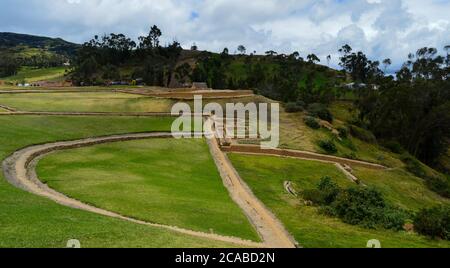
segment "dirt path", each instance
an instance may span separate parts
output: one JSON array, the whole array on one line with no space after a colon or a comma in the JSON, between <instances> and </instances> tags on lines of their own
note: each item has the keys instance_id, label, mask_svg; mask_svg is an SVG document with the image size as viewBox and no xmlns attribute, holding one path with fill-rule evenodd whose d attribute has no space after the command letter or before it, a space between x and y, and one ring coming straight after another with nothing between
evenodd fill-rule
<instances>
[{"instance_id":1,"label":"dirt path","mask_svg":"<svg viewBox=\"0 0 450 268\"><path fill-rule=\"evenodd\" d=\"M119 214L91 206L74 199L68 197L50 188L39 180L36 174L35 167L40 158L53 151L74 148L82 147L105 143L143 139L156 138L172 138L172 133L141 133L137 134L116 135L107 137L91 138L73 141L58 142L40 145L31 146L16 152L5 160L2 165L5 178L12 184L17 187L34 194L48 198L62 205L91 212L102 215L120 219L139 224L166 229L185 234L208 239L231 243L241 246L248 247L266 247L272 244L266 244L253 242L234 237L229 237L220 235L189 230L177 227L151 223L146 222L123 216Z\"/></svg>"},{"instance_id":2,"label":"dirt path","mask_svg":"<svg viewBox=\"0 0 450 268\"><path fill-rule=\"evenodd\" d=\"M240 177L225 154L222 152L216 139L209 139L207 140L211 153L218 168L225 185L229 191L233 200L239 205L256 228L266 245L271 248L295 248L297 243L280 222L264 205L252 192L250 189Z\"/></svg>"}]
</instances>

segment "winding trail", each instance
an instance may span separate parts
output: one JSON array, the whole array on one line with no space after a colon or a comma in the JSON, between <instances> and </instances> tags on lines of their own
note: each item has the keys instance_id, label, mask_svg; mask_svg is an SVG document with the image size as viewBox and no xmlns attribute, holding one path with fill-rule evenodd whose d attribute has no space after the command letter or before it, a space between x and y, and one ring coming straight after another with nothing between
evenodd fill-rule
<instances>
[{"instance_id":1,"label":"winding trail","mask_svg":"<svg viewBox=\"0 0 450 268\"><path fill-rule=\"evenodd\" d=\"M173 226L151 223L135 219L89 205L68 197L50 188L39 180L35 171L35 167L40 158L53 151L67 149L83 147L104 143L124 141L154 138L172 138L172 133L140 133L138 134L133 134L117 135L105 137L91 138L72 141L65 141L32 146L17 151L12 155L3 161L2 165L5 178L13 185L28 192L48 198L62 205L106 216L124 220L138 224L161 228L185 234L208 239L231 243L242 246L258 248L263 247L270 247L271 243L260 243L244 240L240 238L223 236L215 234L201 232L189 230ZM179 136L183 135L180 132Z\"/></svg>"}]
</instances>

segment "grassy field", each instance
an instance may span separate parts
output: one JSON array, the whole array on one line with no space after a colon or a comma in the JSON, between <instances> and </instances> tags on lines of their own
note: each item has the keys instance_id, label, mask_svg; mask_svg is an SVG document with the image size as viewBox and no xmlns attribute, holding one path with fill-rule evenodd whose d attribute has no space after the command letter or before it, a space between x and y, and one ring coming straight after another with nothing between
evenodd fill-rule
<instances>
[{"instance_id":1,"label":"grassy field","mask_svg":"<svg viewBox=\"0 0 450 268\"><path fill-rule=\"evenodd\" d=\"M79 239L84 247L228 247L233 245L180 234L162 229L138 225L62 206L44 198L27 193L12 186L4 180L2 171L0 177L0 247L65 247L68 239ZM168 118L103 117L81 117L1 116L0 123L2 130L0 137L0 159L3 159L18 149L33 144L37 144L61 140L69 140L96 136L134 132L155 131L169 130L172 119Z\"/></svg>"},{"instance_id":2,"label":"grassy field","mask_svg":"<svg viewBox=\"0 0 450 268\"><path fill-rule=\"evenodd\" d=\"M174 103L170 100L153 98L130 94L107 92L86 92L82 93L44 93L4 94L0 95L0 104L6 105L24 111L40 111L63 112L170 112L172 103Z\"/></svg>"},{"instance_id":3,"label":"grassy field","mask_svg":"<svg viewBox=\"0 0 450 268\"><path fill-rule=\"evenodd\" d=\"M411 210L418 210L422 208L429 207L441 204L450 204L450 200L442 197L427 188L423 179L415 177L402 169L398 168L390 170L386 170L382 171L363 168L355 167L354 174L366 184L374 186L381 190L386 198L388 200L392 203L403 208Z\"/></svg>"},{"instance_id":4,"label":"grassy field","mask_svg":"<svg viewBox=\"0 0 450 268\"><path fill-rule=\"evenodd\" d=\"M328 217L319 213L317 208L304 205L299 199L287 193L282 185L286 181L292 181L296 190L315 188L322 176L331 176L339 185L344 186L351 184L333 165L287 158L283 158L259 156L251 156L235 154L230 154L230 159L242 177L261 201L272 210L301 245L308 248L331 248L336 247L343 248L352 247L359 248L366 247L367 240L376 239L381 241L383 247L387 248L396 247L450 247L450 242L436 241L410 233L381 230L370 230L355 226L345 224L338 219Z\"/></svg>"},{"instance_id":5,"label":"grassy field","mask_svg":"<svg viewBox=\"0 0 450 268\"><path fill-rule=\"evenodd\" d=\"M40 81L51 81L61 79L64 75L66 67L59 67L45 68L39 69L35 68L23 67L17 74L17 75L4 78L2 80L9 82L13 82L20 83L24 81L30 83Z\"/></svg>"},{"instance_id":6,"label":"grassy field","mask_svg":"<svg viewBox=\"0 0 450 268\"><path fill-rule=\"evenodd\" d=\"M212 232L224 235L241 237L245 239L257 241L259 237L241 210L231 199L222 181L205 141L201 139L155 139L115 143L86 148L69 150L55 153L41 160L38 166L38 177L51 187L76 199L119 214L150 222L180 227L205 232Z\"/></svg>"}]
</instances>

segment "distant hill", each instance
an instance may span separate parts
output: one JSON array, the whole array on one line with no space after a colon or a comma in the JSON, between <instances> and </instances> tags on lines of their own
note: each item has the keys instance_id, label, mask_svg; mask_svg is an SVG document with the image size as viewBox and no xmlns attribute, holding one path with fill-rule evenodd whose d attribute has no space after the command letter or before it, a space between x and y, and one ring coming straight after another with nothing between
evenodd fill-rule
<instances>
[{"instance_id":1,"label":"distant hill","mask_svg":"<svg viewBox=\"0 0 450 268\"><path fill-rule=\"evenodd\" d=\"M70 58L75 56L76 52L80 45L66 41L60 38L53 38L13 33L0 33L0 50L4 51L17 52L22 52L27 50L34 50L57 54L58 55L62 55Z\"/></svg>"}]
</instances>

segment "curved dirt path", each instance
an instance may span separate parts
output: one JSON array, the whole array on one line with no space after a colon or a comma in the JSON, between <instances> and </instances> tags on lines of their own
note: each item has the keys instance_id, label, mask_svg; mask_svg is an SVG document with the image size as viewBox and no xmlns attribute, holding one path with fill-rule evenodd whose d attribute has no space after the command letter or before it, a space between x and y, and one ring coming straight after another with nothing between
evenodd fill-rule
<instances>
[{"instance_id":1,"label":"curved dirt path","mask_svg":"<svg viewBox=\"0 0 450 268\"><path fill-rule=\"evenodd\" d=\"M124 141L154 138L172 138L172 133L140 133L138 134L129 134L69 141L58 142L32 146L17 151L12 155L3 161L2 165L5 178L13 185L31 193L48 198L62 205L91 212L102 215L120 219L139 224L166 229L177 232L198 237L231 243L246 247L267 247L271 244L253 242L234 237L230 237L184 229L178 227L151 223L138 220L92 206L83 203L77 200L68 197L50 188L39 180L36 174L35 167L40 158L53 151L67 149L83 147L104 143Z\"/></svg>"}]
</instances>

